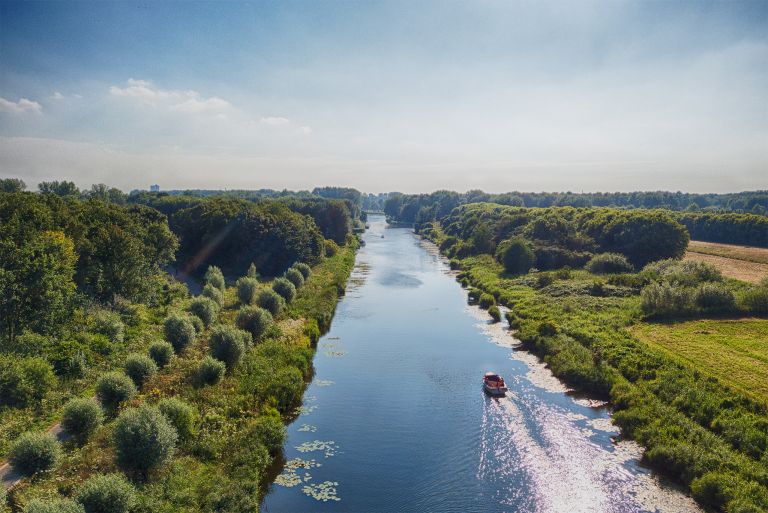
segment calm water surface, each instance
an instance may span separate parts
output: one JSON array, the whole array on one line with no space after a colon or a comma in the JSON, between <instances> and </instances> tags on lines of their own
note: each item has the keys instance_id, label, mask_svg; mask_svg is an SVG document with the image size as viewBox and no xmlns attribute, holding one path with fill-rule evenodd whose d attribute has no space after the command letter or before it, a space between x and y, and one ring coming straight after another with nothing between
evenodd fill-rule
<instances>
[{"instance_id":1,"label":"calm water surface","mask_svg":"<svg viewBox=\"0 0 768 513\"><path fill-rule=\"evenodd\" d=\"M435 250L406 229L387 229L382 217L372 217L345 297L340 303L331 331L320 341L314 363L316 372L298 418L289 426L285 454L288 463L264 500L262 512L342 511L347 512L411 511L458 512L699 512L689 497L665 486L638 464L640 449L631 442L613 443L617 430L610 424L609 412L593 401L573 396L531 355L511 348L515 341L501 324L489 325L486 314L466 305L466 295ZM506 377L511 393L504 399L491 399L481 392L480 379L490 369Z\"/></svg>"}]
</instances>

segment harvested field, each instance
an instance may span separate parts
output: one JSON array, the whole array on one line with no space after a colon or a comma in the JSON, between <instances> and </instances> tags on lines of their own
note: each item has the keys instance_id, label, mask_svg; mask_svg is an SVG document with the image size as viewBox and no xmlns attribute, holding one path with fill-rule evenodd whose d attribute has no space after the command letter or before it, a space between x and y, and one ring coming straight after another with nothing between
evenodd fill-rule
<instances>
[{"instance_id":1,"label":"harvested field","mask_svg":"<svg viewBox=\"0 0 768 513\"><path fill-rule=\"evenodd\" d=\"M768 264L747 261L688 251L685 255L685 260L691 260L702 261L711 264L720 270L724 276L752 283L757 283L768 276Z\"/></svg>"},{"instance_id":2,"label":"harvested field","mask_svg":"<svg viewBox=\"0 0 768 513\"><path fill-rule=\"evenodd\" d=\"M698 241L690 241L687 250L692 252L717 256L759 263L768 264L768 248L763 248L726 244Z\"/></svg>"}]
</instances>

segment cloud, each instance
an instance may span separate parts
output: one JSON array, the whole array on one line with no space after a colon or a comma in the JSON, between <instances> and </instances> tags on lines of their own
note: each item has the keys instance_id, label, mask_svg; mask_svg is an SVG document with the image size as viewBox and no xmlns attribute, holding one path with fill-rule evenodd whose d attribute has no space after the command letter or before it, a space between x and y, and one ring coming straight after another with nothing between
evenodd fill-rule
<instances>
[{"instance_id":1,"label":"cloud","mask_svg":"<svg viewBox=\"0 0 768 513\"><path fill-rule=\"evenodd\" d=\"M37 102L22 97L18 102L14 102L1 97L0 98L0 112L21 113L28 112L32 112L40 115L43 107Z\"/></svg>"},{"instance_id":2,"label":"cloud","mask_svg":"<svg viewBox=\"0 0 768 513\"><path fill-rule=\"evenodd\" d=\"M57 91L55 91L49 98L49 99L56 100L60 100L64 99L64 95Z\"/></svg>"},{"instance_id":3,"label":"cloud","mask_svg":"<svg viewBox=\"0 0 768 513\"><path fill-rule=\"evenodd\" d=\"M109 90L111 96L136 99L155 107L166 107L168 111L193 114L204 113L219 113L233 107L231 103L217 96L205 98L199 92L192 90L165 90L157 88L150 81L144 80L128 79L126 87L111 86Z\"/></svg>"},{"instance_id":4,"label":"cloud","mask_svg":"<svg viewBox=\"0 0 768 513\"><path fill-rule=\"evenodd\" d=\"M272 126L284 126L290 124L291 122L290 120L284 117L262 117L260 121L261 123Z\"/></svg>"},{"instance_id":5,"label":"cloud","mask_svg":"<svg viewBox=\"0 0 768 513\"><path fill-rule=\"evenodd\" d=\"M313 131L311 127L307 126L300 126L296 131L298 134L307 135L311 134Z\"/></svg>"}]
</instances>

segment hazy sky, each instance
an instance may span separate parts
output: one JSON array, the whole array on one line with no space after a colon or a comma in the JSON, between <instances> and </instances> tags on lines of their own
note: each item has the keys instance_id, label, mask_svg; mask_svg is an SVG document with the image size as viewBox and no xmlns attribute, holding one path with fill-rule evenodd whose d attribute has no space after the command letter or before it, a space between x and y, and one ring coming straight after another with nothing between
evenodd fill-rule
<instances>
[{"instance_id":1,"label":"hazy sky","mask_svg":"<svg viewBox=\"0 0 768 513\"><path fill-rule=\"evenodd\" d=\"M616 191L660 189L713 192L768 188L768 2L619 2L572 2L396 1L280 2L0 2L0 176L20 176L34 189L39 180L70 179L83 186L99 181L128 190L158 183L163 188L311 188L317 185L346 185L366 191L429 191L440 189Z\"/></svg>"}]
</instances>

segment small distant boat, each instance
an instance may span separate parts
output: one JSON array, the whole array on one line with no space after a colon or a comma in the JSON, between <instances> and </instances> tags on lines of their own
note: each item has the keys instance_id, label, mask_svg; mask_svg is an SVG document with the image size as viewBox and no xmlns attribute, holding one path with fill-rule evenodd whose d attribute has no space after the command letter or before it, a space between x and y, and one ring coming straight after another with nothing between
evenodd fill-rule
<instances>
[{"instance_id":1,"label":"small distant boat","mask_svg":"<svg viewBox=\"0 0 768 513\"><path fill-rule=\"evenodd\" d=\"M508 389L503 378L494 372L487 372L483 378L483 388L486 393L493 396L505 396Z\"/></svg>"}]
</instances>

